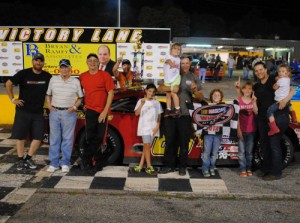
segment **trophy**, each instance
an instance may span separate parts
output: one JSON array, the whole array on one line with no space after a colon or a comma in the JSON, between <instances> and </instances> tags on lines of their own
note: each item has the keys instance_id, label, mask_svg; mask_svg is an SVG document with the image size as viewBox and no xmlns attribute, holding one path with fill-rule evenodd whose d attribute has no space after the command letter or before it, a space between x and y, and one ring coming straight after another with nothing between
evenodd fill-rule
<instances>
[{"instance_id":1,"label":"trophy","mask_svg":"<svg viewBox=\"0 0 300 223\"><path fill-rule=\"evenodd\" d=\"M144 54L145 54L143 49L142 48L142 44L143 44L141 40L142 36L141 34L138 34L137 39L136 46L134 46L134 50L133 54L134 58L133 75L134 76L133 81L135 84L136 85L140 85L143 80L142 77L143 77L144 67ZM139 68L137 65L137 58L140 55L141 58L140 71Z\"/></svg>"}]
</instances>

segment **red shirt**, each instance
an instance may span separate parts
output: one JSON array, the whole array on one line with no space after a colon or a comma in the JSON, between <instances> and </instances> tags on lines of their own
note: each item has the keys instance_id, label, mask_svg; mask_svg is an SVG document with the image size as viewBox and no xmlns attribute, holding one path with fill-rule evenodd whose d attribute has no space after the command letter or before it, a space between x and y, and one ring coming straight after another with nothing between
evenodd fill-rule
<instances>
[{"instance_id":1,"label":"red shirt","mask_svg":"<svg viewBox=\"0 0 300 223\"><path fill-rule=\"evenodd\" d=\"M113 80L111 76L108 72L99 70L96 74L90 74L89 71L82 73L79 77L79 79L84 90L85 96L85 108L90 109L100 113L104 110L106 104L108 93L109 91L114 89L115 87Z\"/></svg>"},{"instance_id":2,"label":"red shirt","mask_svg":"<svg viewBox=\"0 0 300 223\"><path fill-rule=\"evenodd\" d=\"M256 130L256 128L255 115L253 111L253 103L251 100L249 103L245 103L242 99L242 97L239 97L238 99L240 108L239 113L239 120L241 131L249 133L257 131Z\"/></svg>"}]
</instances>

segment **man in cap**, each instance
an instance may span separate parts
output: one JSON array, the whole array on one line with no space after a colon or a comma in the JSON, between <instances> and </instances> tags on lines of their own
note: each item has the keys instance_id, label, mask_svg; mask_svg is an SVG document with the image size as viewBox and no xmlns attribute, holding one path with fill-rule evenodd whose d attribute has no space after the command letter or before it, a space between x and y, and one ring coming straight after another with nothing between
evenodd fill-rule
<instances>
[{"instance_id":1,"label":"man in cap","mask_svg":"<svg viewBox=\"0 0 300 223\"><path fill-rule=\"evenodd\" d=\"M115 62L110 59L110 50L108 46L106 45L101 45L98 49L98 56L100 64L99 65L99 70L106 71L112 76L113 76L113 72L112 70L115 64Z\"/></svg>"},{"instance_id":2,"label":"man in cap","mask_svg":"<svg viewBox=\"0 0 300 223\"><path fill-rule=\"evenodd\" d=\"M60 72L60 76L54 76L50 81L46 98L47 104L50 111L49 117L50 131L50 140L49 155L50 165L46 171L53 173L61 167L61 172L69 172L72 151L74 138L74 133L77 117L76 112L82 101L83 95L80 82L77 78L70 76L71 72L71 65L69 59L63 59L59 62ZM60 153L62 153L62 157L60 159Z\"/></svg>"},{"instance_id":3,"label":"man in cap","mask_svg":"<svg viewBox=\"0 0 300 223\"><path fill-rule=\"evenodd\" d=\"M45 100L45 96L51 76L51 74L42 70L45 59L42 53L36 53L32 59L32 67L20 71L6 81L6 88L8 96L12 103L16 105L16 110L12 132L12 139L17 139L17 153L18 157L17 170L21 170L28 166L31 169L36 169L37 167L33 160L31 159L40 145L44 137L44 128L43 107ZM32 140L26 156L25 157L24 149L25 141L29 134ZM19 94L18 98L14 98L13 85L19 85Z\"/></svg>"},{"instance_id":4,"label":"man in cap","mask_svg":"<svg viewBox=\"0 0 300 223\"><path fill-rule=\"evenodd\" d=\"M83 151L84 150L81 168L88 171L92 174L95 172L102 170L103 163L101 163L101 154L96 154L101 144L104 140L105 132L107 124L107 116L110 111L110 107L114 96L114 89L115 85L111 76L108 72L99 70L99 57L95 54L92 53L87 56L86 64L87 62L88 70L80 75L79 78L85 94L84 98L84 102L86 110L85 116L86 122L86 134ZM93 168L92 161L93 157L96 159L96 164Z\"/></svg>"},{"instance_id":5,"label":"man in cap","mask_svg":"<svg viewBox=\"0 0 300 223\"><path fill-rule=\"evenodd\" d=\"M122 59L122 57L118 58L116 63L113 68L113 72L117 81L118 81L119 86L121 89L125 89L133 85L132 81L133 81L134 76L132 71L131 70L131 62L127 59ZM122 62L122 68L123 72L118 71L119 66Z\"/></svg>"}]
</instances>

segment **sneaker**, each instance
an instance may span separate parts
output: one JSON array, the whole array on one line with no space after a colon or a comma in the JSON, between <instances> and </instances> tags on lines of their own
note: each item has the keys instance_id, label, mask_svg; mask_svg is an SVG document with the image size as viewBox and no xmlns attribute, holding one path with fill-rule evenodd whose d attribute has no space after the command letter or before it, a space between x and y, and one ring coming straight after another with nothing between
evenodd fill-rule
<instances>
[{"instance_id":1,"label":"sneaker","mask_svg":"<svg viewBox=\"0 0 300 223\"><path fill-rule=\"evenodd\" d=\"M134 166L133 170L135 171L133 172L140 173L142 169L138 164L137 166Z\"/></svg>"},{"instance_id":2,"label":"sneaker","mask_svg":"<svg viewBox=\"0 0 300 223\"><path fill-rule=\"evenodd\" d=\"M62 165L61 167L61 171L64 173L68 173L70 170L69 166L65 165Z\"/></svg>"},{"instance_id":3,"label":"sneaker","mask_svg":"<svg viewBox=\"0 0 300 223\"><path fill-rule=\"evenodd\" d=\"M215 175L215 170L214 169L210 169L210 174L211 176L215 176L216 174Z\"/></svg>"},{"instance_id":4,"label":"sneaker","mask_svg":"<svg viewBox=\"0 0 300 223\"><path fill-rule=\"evenodd\" d=\"M172 110L166 109L165 112L164 117L168 117L172 116Z\"/></svg>"},{"instance_id":5,"label":"sneaker","mask_svg":"<svg viewBox=\"0 0 300 223\"><path fill-rule=\"evenodd\" d=\"M175 109L174 116L176 117L180 117L181 116L181 112L180 109Z\"/></svg>"},{"instance_id":6,"label":"sneaker","mask_svg":"<svg viewBox=\"0 0 300 223\"><path fill-rule=\"evenodd\" d=\"M25 166L29 167L31 169L36 169L37 167L35 163L32 159L28 159L26 160L25 161Z\"/></svg>"},{"instance_id":7,"label":"sneaker","mask_svg":"<svg viewBox=\"0 0 300 223\"><path fill-rule=\"evenodd\" d=\"M161 174L165 174L170 173L175 171L175 169L170 167L164 167L160 169L159 173Z\"/></svg>"},{"instance_id":8,"label":"sneaker","mask_svg":"<svg viewBox=\"0 0 300 223\"><path fill-rule=\"evenodd\" d=\"M145 172L150 175L155 176L157 175L157 171L152 167L154 166L151 166L147 168L146 167Z\"/></svg>"},{"instance_id":9,"label":"sneaker","mask_svg":"<svg viewBox=\"0 0 300 223\"><path fill-rule=\"evenodd\" d=\"M53 173L60 168L56 167L50 165L47 169L47 172L52 173Z\"/></svg>"},{"instance_id":10,"label":"sneaker","mask_svg":"<svg viewBox=\"0 0 300 223\"><path fill-rule=\"evenodd\" d=\"M21 160L18 160L17 166L17 170L23 170L25 168L25 164L23 159L19 159Z\"/></svg>"},{"instance_id":11,"label":"sneaker","mask_svg":"<svg viewBox=\"0 0 300 223\"><path fill-rule=\"evenodd\" d=\"M180 167L179 170L179 175L181 176L185 176L186 174L186 168L184 167Z\"/></svg>"},{"instance_id":12,"label":"sneaker","mask_svg":"<svg viewBox=\"0 0 300 223\"><path fill-rule=\"evenodd\" d=\"M247 176L252 176L253 174L251 170L247 170Z\"/></svg>"},{"instance_id":13,"label":"sneaker","mask_svg":"<svg viewBox=\"0 0 300 223\"><path fill-rule=\"evenodd\" d=\"M211 176L209 171L207 170L205 171L203 171L203 176L206 177L210 177Z\"/></svg>"},{"instance_id":14,"label":"sneaker","mask_svg":"<svg viewBox=\"0 0 300 223\"><path fill-rule=\"evenodd\" d=\"M247 177L248 176L246 171L242 171L241 173L240 171L240 177Z\"/></svg>"}]
</instances>

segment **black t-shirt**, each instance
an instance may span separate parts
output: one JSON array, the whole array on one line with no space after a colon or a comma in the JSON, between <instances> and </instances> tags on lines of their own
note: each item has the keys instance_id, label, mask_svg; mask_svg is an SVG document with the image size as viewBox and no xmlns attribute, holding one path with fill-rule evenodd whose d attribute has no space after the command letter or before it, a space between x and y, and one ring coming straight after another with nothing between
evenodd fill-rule
<instances>
[{"instance_id":1,"label":"black t-shirt","mask_svg":"<svg viewBox=\"0 0 300 223\"><path fill-rule=\"evenodd\" d=\"M270 105L271 105L276 102L274 98L275 96L273 88L273 85L276 83L275 76L269 76L268 79L265 84L263 84L259 82L255 84L253 89L257 98L258 114L258 119L264 121L268 121L267 116L267 111ZM288 106L287 106L282 110L278 110L274 115L276 116L284 113L288 113Z\"/></svg>"},{"instance_id":2,"label":"black t-shirt","mask_svg":"<svg viewBox=\"0 0 300 223\"><path fill-rule=\"evenodd\" d=\"M32 113L42 113L45 100L45 97L49 82L52 76L50 73L43 71L39 74L35 74L32 69L33 68L29 68L20 71L12 77L10 79L15 85L19 84L19 99L24 100L24 106L17 108L24 111Z\"/></svg>"}]
</instances>

